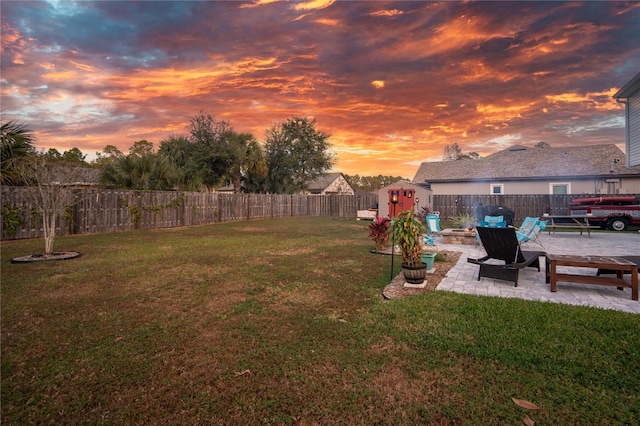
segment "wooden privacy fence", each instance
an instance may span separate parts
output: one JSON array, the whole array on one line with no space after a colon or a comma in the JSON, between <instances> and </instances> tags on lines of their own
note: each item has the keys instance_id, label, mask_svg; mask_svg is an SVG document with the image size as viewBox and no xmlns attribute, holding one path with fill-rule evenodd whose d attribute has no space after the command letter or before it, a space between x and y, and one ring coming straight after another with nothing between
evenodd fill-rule
<instances>
[{"instance_id":1,"label":"wooden privacy fence","mask_svg":"<svg viewBox=\"0 0 640 426\"><path fill-rule=\"evenodd\" d=\"M302 216L356 217L358 210L366 210L377 203L377 196L336 195L230 194L190 192L165 192L109 190L101 189L75 189L76 203L68 207L57 223L56 235L106 233L137 229L147 229L199 225L234 221ZM42 220L33 203L29 188L19 187L3 187L1 192L2 198L2 210L0 223L2 239L18 239L43 237ZM18 219L19 224L12 234L5 219L9 214Z\"/></svg>"},{"instance_id":2,"label":"wooden privacy fence","mask_svg":"<svg viewBox=\"0 0 640 426\"><path fill-rule=\"evenodd\" d=\"M164 192L93 189L76 189L75 193L77 202L66 209L65 214L58 218L56 235L106 233L137 229L147 229L199 225L233 221L303 216L355 217L358 210L366 210L379 202L376 195L351 196L343 195L231 194L168 191ZM526 216L536 217L546 213L553 215L568 215L571 200L578 197L600 196L587 194L573 195L541 195L433 195L432 209L439 211L442 218L451 218L466 212L476 218L478 206L497 205L507 207L514 211L516 221L522 221ZM2 207L0 225L2 239L43 238L42 221L29 193L33 189L21 187L1 187ZM14 234L8 226L8 222L17 223Z\"/></svg>"},{"instance_id":3,"label":"wooden privacy fence","mask_svg":"<svg viewBox=\"0 0 640 426\"><path fill-rule=\"evenodd\" d=\"M552 215L570 215L570 201L575 198L598 197L603 195L586 194L560 195L539 194L537 195L434 195L432 209L440 212L441 217L450 218L466 213L472 215L475 219L477 215L477 207L482 206L500 206L507 207L514 211L515 220L520 221L527 217L538 217L545 213Z\"/></svg>"}]
</instances>

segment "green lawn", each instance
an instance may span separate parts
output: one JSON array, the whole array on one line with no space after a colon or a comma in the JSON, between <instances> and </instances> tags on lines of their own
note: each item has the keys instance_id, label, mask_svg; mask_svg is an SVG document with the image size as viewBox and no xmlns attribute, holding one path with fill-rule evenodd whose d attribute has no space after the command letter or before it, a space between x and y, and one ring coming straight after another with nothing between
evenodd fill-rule
<instances>
[{"instance_id":1,"label":"green lawn","mask_svg":"<svg viewBox=\"0 0 640 426\"><path fill-rule=\"evenodd\" d=\"M373 244L367 237L366 222L320 218L289 219L232 223L198 227L57 238L55 250L80 251L84 256L74 260L33 264L10 264L10 258L42 251L43 240L2 242L1 274L2 341L1 424L390 424L520 424L527 415L538 424L637 424L640 414L640 316L590 308L435 292L386 302L380 295L389 278L390 257L370 254ZM541 408L534 411L518 407L511 398L528 400Z\"/></svg>"}]
</instances>

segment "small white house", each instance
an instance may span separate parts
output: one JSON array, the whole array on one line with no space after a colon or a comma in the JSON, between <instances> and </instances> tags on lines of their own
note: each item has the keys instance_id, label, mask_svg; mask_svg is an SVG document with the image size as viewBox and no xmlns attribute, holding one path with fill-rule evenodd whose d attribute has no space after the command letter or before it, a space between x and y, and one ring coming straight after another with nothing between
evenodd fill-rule
<instances>
[{"instance_id":1,"label":"small white house","mask_svg":"<svg viewBox=\"0 0 640 426\"><path fill-rule=\"evenodd\" d=\"M307 184L307 194L317 194L324 195L333 194L354 195L355 191L343 174L338 172L339 173L327 173L322 175Z\"/></svg>"}]
</instances>

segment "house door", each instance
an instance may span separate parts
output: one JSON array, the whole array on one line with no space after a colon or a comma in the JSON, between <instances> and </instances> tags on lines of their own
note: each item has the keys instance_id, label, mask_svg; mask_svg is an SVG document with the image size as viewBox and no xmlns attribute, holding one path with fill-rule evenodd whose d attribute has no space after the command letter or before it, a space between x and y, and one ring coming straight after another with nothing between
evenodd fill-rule
<instances>
[{"instance_id":1,"label":"house door","mask_svg":"<svg viewBox=\"0 0 640 426\"><path fill-rule=\"evenodd\" d=\"M405 189L402 188L398 189L392 189L388 190L388 198L389 216L394 219L398 214L405 210L409 210L413 207L415 199L415 190L411 189Z\"/></svg>"}]
</instances>

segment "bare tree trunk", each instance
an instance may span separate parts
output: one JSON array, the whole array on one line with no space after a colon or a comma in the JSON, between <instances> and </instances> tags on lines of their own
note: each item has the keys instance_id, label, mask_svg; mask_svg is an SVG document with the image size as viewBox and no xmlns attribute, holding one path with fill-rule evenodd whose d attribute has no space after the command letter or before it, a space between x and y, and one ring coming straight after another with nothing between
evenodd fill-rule
<instances>
[{"instance_id":1,"label":"bare tree trunk","mask_svg":"<svg viewBox=\"0 0 640 426\"><path fill-rule=\"evenodd\" d=\"M56 231L55 227L56 223L56 218L57 214L54 212L46 212L48 213L43 219L43 225L45 244L45 254L48 255L52 254L53 250L54 243Z\"/></svg>"}]
</instances>

